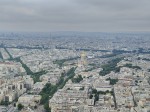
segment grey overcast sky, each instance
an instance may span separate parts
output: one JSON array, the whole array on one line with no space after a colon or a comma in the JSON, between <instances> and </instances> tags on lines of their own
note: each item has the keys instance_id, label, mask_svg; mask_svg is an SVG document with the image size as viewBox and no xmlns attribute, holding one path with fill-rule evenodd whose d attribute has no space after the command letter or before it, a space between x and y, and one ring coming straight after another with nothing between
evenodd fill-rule
<instances>
[{"instance_id":1,"label":"grey overcast sky","mask_svg":"<svg viewBox=\"0 0 150 112\"><path fill-rule=\"evenodd\" d=\"M116 32L139 31L150 31L150 0L0 0L0 31L39 31L43 32L52 31L75 31L106 32Z\"/></svg>"}]
</instances>

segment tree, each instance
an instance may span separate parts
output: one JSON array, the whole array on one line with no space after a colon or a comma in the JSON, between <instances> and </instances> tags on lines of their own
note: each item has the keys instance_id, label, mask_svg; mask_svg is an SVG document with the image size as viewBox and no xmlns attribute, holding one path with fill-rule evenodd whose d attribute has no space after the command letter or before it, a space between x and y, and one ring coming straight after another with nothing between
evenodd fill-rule
<instances>
[{"instance_id":1,"label":"tree","mask_svg":"<svg viewBox=\"0 0 150 112\"><path fill-rule=\"evenodd\" d=\"M117 83L118 81L118 79L111 79L110 77L105 80L110 81L110 85L113 85Z\"/></svg>"},{"instance_id":2,"label":"tree","mask_svg":"<svg viewBox=\"0 0 150 112\"><path fill-rule=\"evenodd\" d=\"M84 87L82 87L78 90L84 90Z\"/></svg>"},{"instance_id":3,"label":"tree","mask_svg":"<svg viewBox=\"0 0 150 112\"><path fill-rule=\"evenodd\" d=\"M77 78L72 78L72 82L74 83L78 83L83 80L82 76L80 75L79 74Z\"/></svg>"},{"instance_id":4,"label":"tree","mask_svg":"<svg viewBox=\"0 0 150 112\"><path fill-rule=\"evenodd\" d=\"M91 100L93 97L92 93L89 97Z\"/></svg>"},{"instance_id":5,"label":"tree","mask_svg":"<svg viewBox=\"0 0 150 112\"><path fill-rule=\"evenodd\" d=\"M98 101L99 99L99 94L95 94L95 97L94 102Z\"/></svg>"},{"instance_id":6,"label":"tree","mask_svg":"<svg viewBox=\"0 0 150 112\"><path fill-rule=\"evenodd\" d=\"M46 112L51 112L51 108L49 108L49 104L47 103L44 104L44 110L45 108Z\"/></svg>"},{"instance_id":7,"label":"tree","mask_svg":"<svg viewBox=\"0 0 150 112\"><path fill-rule=\"evenodd\" d=\"M37 106L34 106L34 109L37 109Z\"/></svg>"},{"instance_id":8,"label":"tree","mask_svg":"<svg viewBox=\"0 0 150 112\"><path fill-rule=\"evenodd\" d=\"M16 107L16 103L14 103L14 107Z\"/></svg>"},{"instance_id":9,"label":"tree","mask_svg":"<svg viewBox=\"0 0 150 112\"><path fill-rule=\"evenodd\" d=\"M1 101L0 105L3 105L8 106L10 103L7 101Z\"/></svg>"},{"instance_id":10,"label":"tree","mask_svg":"<svg viewBox=\"0 0 150 112\"><path fill-rule=\"evenodd\" d=\"M22 110L24 107L22 104L18 104L18 110Z\"/></svg>"},{"instance_id":11,"label":"tree","mask_svg":"<svg viewBox=\"0 0 150 112\"><path fill-rule=\"evenodd\" d=\"M111 79L110 81L110 85L113 85L117 83L118 81L118 79Z\"/></svg>"},{"instance_id":12,"label":"tree","mask_svg":"<svg viewBox=\"0 0 150 112\"><path fill-rule=\"evenodd\" d=\"M103 65L102 66L103 71L102 69L99 73L99 75L104 76L110 73L111 71L118 72L120 71L120 67L117 67L117 63L118 63L123 59L121 58L118 58L114 59L108 62L107 64Z\"/></svg>"},{"instance_id":13,"label":"tree","mask_svg":"<svg viewBox=\"0 0 150 112\"><path fill-rule=\"evenodd\" d=\"M97 90L95 89L93 89L92 92L93 94L97 94Z\"/></svg>"}]
</instances>

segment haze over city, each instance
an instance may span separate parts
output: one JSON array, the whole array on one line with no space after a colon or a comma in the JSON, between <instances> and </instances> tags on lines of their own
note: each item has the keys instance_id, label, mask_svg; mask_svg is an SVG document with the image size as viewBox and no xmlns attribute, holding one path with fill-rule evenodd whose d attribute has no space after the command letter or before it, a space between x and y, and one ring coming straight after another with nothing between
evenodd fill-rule
<instances>
[{"instance_id":1,"label":"haze over city","mask_svg":"<svg viewBox=\"0 0 150 112\"><path fill-rule=\"evenodd\" d=\"M24 31L28 32L37 31L41 32L62 31L75 31L98 32L126 32L131 31L129 32L142 31L150 31L150 16L149 12L150 8L150 0L59 0L61 1L55 0L0 0L0 31Z\"/></svg>"}]
</instances>

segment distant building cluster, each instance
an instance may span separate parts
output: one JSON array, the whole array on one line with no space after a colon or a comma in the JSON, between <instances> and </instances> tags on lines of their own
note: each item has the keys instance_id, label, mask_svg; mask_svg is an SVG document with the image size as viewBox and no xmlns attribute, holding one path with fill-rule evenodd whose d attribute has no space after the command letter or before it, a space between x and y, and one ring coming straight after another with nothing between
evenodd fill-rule
<instances>
[{"instance_id":1,"label":"distant building cluster","mask_svg":"<svg viewBox=\"0 0 150 112\"><path fill-rule=\"evenodd\" d=\"M0 112L18 112L16 111L25 112L76 112L150 112L150 44L149 34L113 34L107 33L81 34L75 35L71 34L65 35L53 34L54 37L46 37L49 35L41 33L37 34L26 34L22 33L16 34L0 34L0 56Z\"/></svg>"}]
</instances>

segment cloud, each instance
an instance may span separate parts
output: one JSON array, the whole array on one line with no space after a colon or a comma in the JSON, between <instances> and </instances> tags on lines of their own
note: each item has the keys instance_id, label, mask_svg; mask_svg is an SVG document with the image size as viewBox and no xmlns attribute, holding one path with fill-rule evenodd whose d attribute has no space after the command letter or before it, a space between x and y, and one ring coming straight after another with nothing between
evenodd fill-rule
<instances>
[{"instance_id":1,"label":"cloud","mask_svg":"<svg viewBox=\"0 0 150 112\"><path fill-rule=\"evenodd\" d=\"M68 30L75 31L96 31L103 32L119 31L117 32L124 31L149 31L150 29L150 15L148 11L150 10L150 1L148 0L58 0L4 0L0 0L0 30L19 31L70 31Z\"/></svg>"}]
</instances>

